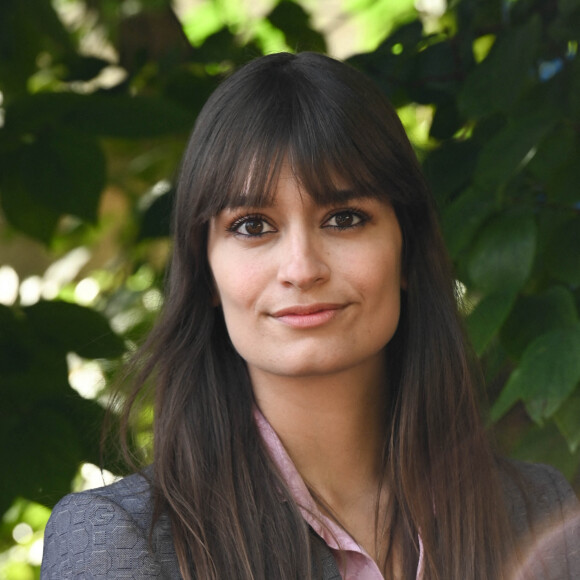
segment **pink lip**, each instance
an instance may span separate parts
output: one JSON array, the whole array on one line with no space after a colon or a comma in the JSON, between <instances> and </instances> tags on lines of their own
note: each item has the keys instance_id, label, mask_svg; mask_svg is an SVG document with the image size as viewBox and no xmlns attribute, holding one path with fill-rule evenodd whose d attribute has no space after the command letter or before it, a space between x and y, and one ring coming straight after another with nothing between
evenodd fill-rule
<instances>
[{"instance_id":1,"label":"pink lip","mask_svg":"<svg viewBox=\"0 0 580 580\"><path fill-rule=\"evenodd\" d=\"M344 304L324 303L301 306L303 305L298 305L276 311L271 316L285 324L294 328L311 328L323 325L333 319L341 310L345 308Z\"/></svg>"}]
</instances>

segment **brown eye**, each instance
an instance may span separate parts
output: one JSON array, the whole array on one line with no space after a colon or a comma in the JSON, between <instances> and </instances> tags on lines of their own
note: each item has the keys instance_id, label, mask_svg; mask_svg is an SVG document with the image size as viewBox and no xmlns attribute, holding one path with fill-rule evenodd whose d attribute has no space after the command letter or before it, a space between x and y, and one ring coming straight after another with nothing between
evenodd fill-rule
<instances>
[{"instance_id":1,"label":"brown eye","mask_svg":"<svg viewBox=\"0 0 580 580\"><path fill-rule=\"evenodd\" d=\"M239 236L248 238L255 237L259 237L267 233L274 232L276 231L265 218L259 216L249 215L250 216L245 216L237 220L231 225L227 229Z\"/></svg>"},{"instance_id":2,"label":"brown eye","mask_svg":"<svg viewBox=\"0 0 580 580\"><path fill-rule=\"evenodd\" d=\"M333 228L340 230L352 228L363 224L370 219L366 215L359 211L351 210L343 210L335 213L329 217L323 225L324 227Z\"/></svg>"},{"instance_id":3,"label":"brown eye","mask_svg":"<svg viewBox=\"0 0 580 580\"><path fill-rule=\"evenodd\" d=\"M262 233L264 229L264 224L262 220L254 219L246 221L243 225L242 223L241 230L246 230L242 232L251 235L258 235Z\"/></svg>"},{"instance_id":4,"label":"brown eye","mask_svg":"<svg viewBox=\"0 0 580 580\"><path fill-rule=\"evenodd\" d=\"M335 216L335 225L338 227L348 227L352 225L354 220L354 216L350 213L340 213Z\"/></svg>"}]
</instances>

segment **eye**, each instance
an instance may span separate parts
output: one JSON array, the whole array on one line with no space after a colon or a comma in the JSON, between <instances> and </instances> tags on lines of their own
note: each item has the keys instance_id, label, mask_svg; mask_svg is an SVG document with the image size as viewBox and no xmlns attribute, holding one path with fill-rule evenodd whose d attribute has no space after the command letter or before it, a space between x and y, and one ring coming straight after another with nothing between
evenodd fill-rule
<instances>
[{"instance_id":1,"label":"eye","mask_svg":"<svg viewBox=\"0 0 580 580\"><path fill-rule=\"evenodd\" d=\"M229 231L240 236L251 237L258 237L266 233L267 233L276 231L268 222L265 218L257 215L250 215L235 220L227 229Z\"/></svg>"},{"instance_id":2,"label":"eye","mask_svg":"<svg viewBox=\"0 0 580 580\"><path fill-rule=\"evenodd\" d=\"M332 214L324 223L323 226L333 228L340 230L346 229L362 225L369 219L367 215L358 210L342 210Z\"/></svg>"}]
</instances>

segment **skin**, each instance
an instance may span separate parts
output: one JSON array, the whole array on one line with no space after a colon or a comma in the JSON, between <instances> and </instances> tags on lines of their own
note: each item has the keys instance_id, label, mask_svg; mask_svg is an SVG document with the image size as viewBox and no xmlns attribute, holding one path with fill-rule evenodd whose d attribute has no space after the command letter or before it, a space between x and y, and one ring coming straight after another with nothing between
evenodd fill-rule
<instances>
[{"instance_id":1,"label":"skin","mask_svg":"<svg viewBox=\"0 0 580 580\"><path fill-rule=\"evenodd\" d=\"M300 186L287 166L282 169L272 205L265 207L227 208L211 221L208 242L208 257L216 288L216 301L221 304L230 338L247 364L258 405L279 436L301 475L305 478L370 554L375 555L375 519L381 447L384 436L383 413L387 384L383 352L397 328L400 311L402 234L392 206L376 199L355 197L330 206L317 205Z\"/></svg>"}]
</instances>

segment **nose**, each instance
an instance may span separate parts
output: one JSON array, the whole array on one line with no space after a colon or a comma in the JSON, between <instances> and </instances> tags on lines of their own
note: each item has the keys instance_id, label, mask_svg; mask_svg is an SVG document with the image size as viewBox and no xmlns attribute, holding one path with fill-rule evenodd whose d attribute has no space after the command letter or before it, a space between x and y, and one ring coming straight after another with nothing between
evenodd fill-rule
<instances>
[{"instance_id":1,"label":"nose","mask_svg":"<svg viewBox=\"0 0 580 580\"><path fill-rule=\"evenodd\" d=\"M287 238L280 248L280 262L278 272L278 280L284 285L306 290L329 279L331 270L328 259L325 254L321 241L316 239L316 235L304 231L288 232Z\"/></svg>"}]
</instances>

